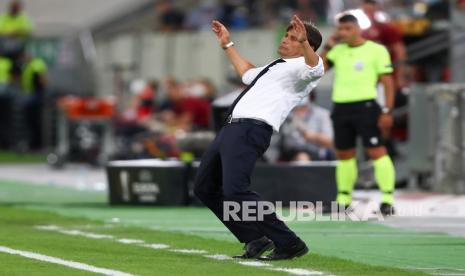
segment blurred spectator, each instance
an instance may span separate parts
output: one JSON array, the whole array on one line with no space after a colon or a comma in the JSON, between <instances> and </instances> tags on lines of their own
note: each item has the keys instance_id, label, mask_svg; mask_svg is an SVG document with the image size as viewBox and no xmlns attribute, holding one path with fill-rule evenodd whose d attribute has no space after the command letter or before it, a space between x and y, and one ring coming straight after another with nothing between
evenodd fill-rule
<instances>
[{"instance_id":1,"label":"blurred spectator","mask_svg":"<svg viewBox=\"0 0 465 276\"><path fill-rule=\"evenodd\" d=\"M251 14L250 13L250 8L253 7L253 1L252 1L225 0L222 7L223 13L220 20L227 26L232 29L237 29L242 30L248 28L250 25Z\"/></svg>"},{"instance_id":2,"label":"blurred spectator","mask_svg":"<svg viewBox=\"0 0 465 276\"><path fill-rule=\"evenodd\" d=\"M185 16L183 12L175 7L172 0L161 0L156 4L155 9L159 19L160 30L165 32L169 32L182 30L184 23Z\"/></svg>"},{"instance_id":3,"label":"blurred spectator","mask_svg":"<svg viewBox=\"0 0 465 276\"><path fill-rule=\"evenodd\" d=\"M27 15L22 12L22 5L21 1L17 0L12 0L9 5L9 12L0 16L0 36L9 36L22 37L29 36L32 31L32 25L31 21Z\"/></svg>"},{"instance_id":4,"label":"blurred spectator","mask_svg":"<svg viewBox=\"0 0 465 276\"><path fill-rule=\"evenodd\" d=\"M281 138L281 160L286 161L334 160L333 145L333 130L329 111L319 106L314 103L316 93L312 92L309 97L309 102L296 107L292 112L282 127L280 132Z\"/></svg>"},{"instance_id":5,"label":"blurred spectator","mask_svg":"<svg viewBox=\"0 0 465 276\"><path fill-rule=\"evenodd\" d=\"M7 85L9 84L11 77L11 72L13 65L10 59L6 57L2 56L0 56L0 93L1 93L5 90Z\"/></svg>"},{"instance_id":6,"label":"blurred spectator","mask_svg":"<svg viewBox=\"0 0 465 276\"><path fill-rule=\"evenodd\" d=\"M23 58L26 40L32 32L32 24L29 18L22 10L22 3L18 0L14 0L9 3L9 8L8 12L0 16L0 53L5 56L11 59L13 63L13 70L18 78L20 77L21 65L20 59Z\"/></svg>"},{"instance_id":7,"label":"blurred spectator","mask_svg":"<svg viewBox=\"0 0 465 276\"><path fill-rule=\"evenodd\" d=\"M127 123L133 123L138 125L142 124L153 115L156 107L155 98L158 87L158 83L156 81L152 81L148 82L142 79L138 79L133 81L130 85L130 91L133 95L129 102L128 108L123 112L122 119Z\"/></svg>"},{"instance_id":8,"label":"blurred spectator","mask_svg":"<svg viewBox=\"0 0 465 276\"><path fill-rule=\"evenodd\" d=\"M191 130L205 129L209 128L210 115L211 109L209 101L203 99L190 96L185 93L178 82L172 78L168 78L165 83L168 99L162 106L163 111L162 118L167 125L171 127L188 131Z\"/></svg>"},{"instance_id":9,"label":"blurred spectator","mask_svg":"<svg viewBox=\"0 0 465 276\"><path fill-rule=\"evenodd\" d=\"M35 94L42 95L45 89L47 80L46 79L47 65L42 59L37 57L33 57L29 54L25 54L22 61L21 86L22 90L27 94Z\"/></svg>"},{"instance_id":10,"label":"blurred spectator","mask_svg":"<svg viewBox=\"0 0 465 276\"><path fill-rule=\"evenodd\" d=\"M189 96L196 98L199 98L204 99L210 102L212 102L214 99L216 95L216 89L214 85L207 79L200 79L202 80L198 80L187 82L182 88L184 93Z\"/></svg>"},{"instance_id":11,"label":"blurred spectator","mask_svg":"<svg viewBox=\"0 0 465 276\"><path fill-rule=\"evenodd\" d=\"M27 128L28 130L28 141L30 149L40 149L42 146L42 119L44 96L47 83L47 64L41 59L28 54L24 54L22 59L21 74L20 76L21 88L23 92L23 105Z\"/></svg>"},{"instance_id":12,"label":"blurred spectator","mask_svg":"<svg viewBox=\"0 0 465 276\"><path fill-rule=\"evenodd\" d=\"M218 3L214 0L201 0L199 4L190 11L187 16L185 23L185 28L189 30L210 30L212 20L219 18L221 14L221 8Z\"/></svg>"}]
</instances>

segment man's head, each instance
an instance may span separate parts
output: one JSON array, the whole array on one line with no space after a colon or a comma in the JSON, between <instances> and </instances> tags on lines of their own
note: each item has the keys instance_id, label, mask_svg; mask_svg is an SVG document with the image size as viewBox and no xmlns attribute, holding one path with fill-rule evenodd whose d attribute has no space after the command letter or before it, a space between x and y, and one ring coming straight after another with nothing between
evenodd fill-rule
<instances>
[{"instance_id":1,"label":"man's head","mask_svg":"<svg viewBox=\"0 0 465 276\"><path fill-rule=\"evenodd\" d=\"M356 42L362 38L362 32L357 19L354 15L350 14L345 14L338 19L337 32L337 36L344 42L350 44L352 44Z\"/></svg>"},{"instance_id":2,"label":"man's head","mask_svg":"<svg viewBox=\"0 0 465 276\"><path fill-rule=\"evenodd\" d=\"M12 0L9 5L9 14L13 16L16 16L20 14L22 10L22 5L20 1L18 0Z\"/></svg>"},{"instance_id":3,"label":"man's head","mask_svg":"<svg viewBox=\"0 0 465 276\"><path fill-rule=\"evenodd\" d=\"M370 18L374 18L375 15L378 10L379 12L380 6L379 0L364 0L361 9L362 7L363 12Z\"/></svg>"},{"instance_id":4,"label":"man's head","mask_svg":"<svg viewBox=\"0 0 465 276\"><path fill-rule=\"evenodd\" d=\"M284 58L289 58L301 56L303 55L302 48L300 43L297 39L294 33L292 24L287 27L286 33L282 39L278 51L279 55ZM320 46L322 42L322 36L318 29L312 24L304 21L305 30L306 28L307 39L312 48L316 51Z\"/></svg>"}]
</instances>

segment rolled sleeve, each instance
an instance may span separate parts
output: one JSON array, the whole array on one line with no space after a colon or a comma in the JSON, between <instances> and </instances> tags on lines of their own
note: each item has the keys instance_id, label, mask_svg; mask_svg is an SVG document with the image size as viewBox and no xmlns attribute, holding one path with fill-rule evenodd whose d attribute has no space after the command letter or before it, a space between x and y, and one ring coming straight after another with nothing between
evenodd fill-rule
<instances>
[{"instance_id":1,"label":"rolled sleeve","mask_svg":"<svg viewBox=\"0 0 465 276\"><path fill-rule=\"evenodd\" d=\"M252 68L246 71L242 76L242 82L246 85L248 85L252 83L252 82L255 78L260 72L263 68L264 67L259 67L257 68Z\"/></svg>"},{"instance_id":2,"label":"rolled sleeve","mask_svg":"<svg viewBox=\"0 0 465 276\"><path fill-rule=\"evenodd\" d=\"M311 81L321 78L324 74L324 68L323 61L321 57L319 57L319 60L317 65L313 67L306 64L300 69L299 75L300 79L304 80Z\"/></svg>"}]
</instances>

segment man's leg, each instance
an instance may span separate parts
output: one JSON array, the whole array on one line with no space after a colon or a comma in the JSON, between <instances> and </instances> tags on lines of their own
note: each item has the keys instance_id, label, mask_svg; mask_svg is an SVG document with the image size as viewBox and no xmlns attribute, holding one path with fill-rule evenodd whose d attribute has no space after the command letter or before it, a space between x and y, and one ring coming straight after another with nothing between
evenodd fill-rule
<instances>
[{"instance_id":1,"label":"man's leg","mask_svg":"<svg viewBox=\"0 0 465 276\"><path fill-rule=\"evenodd\" d=\"M203 156L198 170L195 182L194 193L223 223L235 236L241 243L246 243L255 239L262 237L263 235L259 233L257 229L254 225L246 224L245 225L236 223L233 221L223 221L224 206L223 203L224 200L222 186L222 166L219 147L223 134L223 130L222 129Z\"/></svg>"},{"instance_id":2,"label":"man's leg","mask_svg":"<svg viewBox=\"0 0 465 276\"><path fill-rule=\"evenodd\" d=\"M366 106L366 108L361 111L357 122L357 130L362 137L363 143L368 155L373 162L374 168L375 179L383 194L382 203L380 207L381 213L388 215L393 214L394 211L392 206L393 202L393 194L395 186L395 172L393 164L390 158L387 154L387 151L383 144L383 137L378 125L378 120L381 113L381 108L376 104Z\"/></svg>"},{"instance_id":3,"label":"man's leg","mask_svg":"<svg viewBox=\"0 0 465 276\"><path fill-rule=\"evenodd\" d=\"M395 187L395 171L394 166L391 159L387 153L386 147L376 147L374 148L368 148L367 153L373 161L375 179L380 189L383 194L382 198L382 202L393 206L393 194Z\"/></svg>"},{"instance_id":4,"label":"man's leg","mask_svg":"<svg viewBox=\"0 0 465 276\"><path fill-rule=\"evenodd\" d=\"M355 156L355 149L349 149L347 150L336 150L336 154L338 159L336 170L336 180L338 192L337 199L336 198L337 203L347 207L352 201L352 191L358 176L357 163Z\"/></svg>"},{"instance_id":5,"label":"man's leg","mask_svg":"<svg viewBox=\"0 0 465 276\"><path fill-rule=\"evenodd\" d=\"M269 141L271 137L272 131L262 126L251 125L247 124L233 124L225 127L225 138L220 148L223 168L223 189L225 200L240 203L249 202L255 206L260 202L260 198L258 194L250 190L250 177L254 168L257 159L262 155L269 145ZM278 248L287 246L294 243L298 240L297 236L282 221L278 219L274 211L272 214L264 215L263 221L245 222L240 221L236 223L246 225L250 222L260 230L261 236L265 236L272 240Z\"/></svg>"},{"instance_id":6,"label":"man's leg","mask_svg":"<svg viewBox=\"0 0 465 276\"><path fill-rule=\"evenodd\" d=\"M342 108L336 105L332 115L333 128L334 130L336 154L338 161L336 169L336 181L338 193L336 201L339 204L343 206L349 206L352 200L352 191L358 176L356 156L356 149L355 151L357 133L352 121L354 121L352 109Z\"/></svg>"}]
</instances>

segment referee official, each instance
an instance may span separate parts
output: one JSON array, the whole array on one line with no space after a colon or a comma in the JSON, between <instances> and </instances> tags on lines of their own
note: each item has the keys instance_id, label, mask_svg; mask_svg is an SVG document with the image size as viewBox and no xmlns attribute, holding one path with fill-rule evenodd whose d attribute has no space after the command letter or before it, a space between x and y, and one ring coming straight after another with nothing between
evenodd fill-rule
<instances>
[{"instance_id":1,"label":"referee official","mask_svg":"<svg viewBox=\"0 0 465 276\"><path fill-rule=\"evenodd\" d=\"M248 85L230 107L227 121L207 150L202 158L195 181L195 194L223 223L245 247L245 253L237 258L272 260L290 259L304 255L309 251L306 244L278 218L274 212L268 212L254 220L247 220L243 214L245 204L253 203L257 207L261 202L258 194L250 190L250 182L251 174L257 160L268 148L273 130L277 132L292 109L301 102L316 86L324 72L323 60L314 52L321 46L322 36L315 26L301 21L298 17L294 16L280 44L278 51L280 58L263 67L256 67L241 56L234 46L227 29L218 21L212 21L212 28L227 56L244 83ZM226 219L225 214L228 210L224 205L231 202L241 205L237 220ZM263 253L274 248L268 256L259 258Z\"/></svg>"},{"instance_id":2,"label":"referee official","mask_svg":"<svg viewBox=\"0 0 465 276\"><path fill-rule=\"evenodd\" d=\"M338 190L337 200L339 208L348 208L352 200L351 194L357 178L356 145L356 137L361 136L368 156L373 160L375 179L382 193L382 202L380 206L380 212L384 215L390 215L394 214L393 201L393 194L395 186L395 172L393 164L384 146L382 137L387 135L392 125L391 110L393 106L394 98L393 80L392 75L393 70L390 57L386 48L380 44L367 40L362 37L361 29L355 16L348 14L339 17L336 36L342 42L336 45L335 36L329 39L322 54L326 69L334 66L335 76L332 96L333 106L332 118L335 135L336 154L339 161L336 170L336 179ZM381 107L376 101L377 93L376 87L379 81L384 86L385 96L385 106Z\"/></svg>"}]
</instances>

